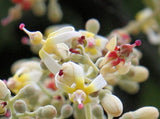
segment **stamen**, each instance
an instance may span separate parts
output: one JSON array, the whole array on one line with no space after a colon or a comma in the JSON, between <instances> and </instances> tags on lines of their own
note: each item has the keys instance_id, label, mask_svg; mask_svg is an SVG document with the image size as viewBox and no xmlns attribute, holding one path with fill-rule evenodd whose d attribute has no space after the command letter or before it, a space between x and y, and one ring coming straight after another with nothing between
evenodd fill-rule
<instances>
[{"instance_id":1,"label":"stamen","mask_svg":"<svg viewBox=\"0 0 160 119\"><path fill-rule=\"evenodd\" d=\"M142 44L141 40L136 40L135 43L136 46L140 46Z\"/></svg>"},{"instance_id":2,"label":"stamen","mask_svg":"<svg viewBox=\"0 0 160 119\"><path fill-rule=\"evenodd\" d=\"M80 52L74 49L70 48L69 51L73 53L80 54Z\"/></svg>"},{"instance_id":3,"label":"stamen","mask_svg":"<svg viewBox=\"0 0 160 119\"><path fill-rule=\"evenodd\" d=\"M82 104L78 104L78 109L83 109L84 105L81 103Z\"/></svg>"},{"instance_id":4,"label":"stamen","mask_svg":"<svg viewBox=\"0 0 160 119\"><path fill-rule=\"evenodd\" d=\"M63 74L63 70L60 70L59 72L59 76L62 76Z\"/></svg>"},{"instance_id":5,"label":"stamen","mask_svg":"<svg viewBox=\"0 0 160 119\"><path fill-rule=\"evenodd\" d=\"M41 43L43 38L43 34L42 36L41 32L37 31L33 32L28 31L25 27L25 25L26 24L22 23L19 25L19 29L24 31L29 37L31 41L32 44L37 45Z\"/></svg>"},{"instance_id":6,"label":"stamen","mask_svg":"<svg viewBox=\"0 0 160 119\"><path fill-rule=\"evenodd\" d=\"M50 78L54 78L54 74L52 73L50 73L49 76Z\"/></svg>"},{"instance_id":7,"label":"stamen","mask_svg":"<svg viewBox=\"0 0 160 119\"><path fill-rule=\"evenodd\" d=\"M78 40L78 41L80 44L84 44L84 42L85 36L81 36Z\"/></svg>"},{"instance_id":8,"label":"stamen","mask_svg":"<svg viewBox=\"0 0 160 119\"><path fill-rule=\"evenodd\" d=\"M23 29L25 26L24 22L23 24L22 22L19 26L19 29L22 30L23 30Z\"/></svg>"}]
</instances>

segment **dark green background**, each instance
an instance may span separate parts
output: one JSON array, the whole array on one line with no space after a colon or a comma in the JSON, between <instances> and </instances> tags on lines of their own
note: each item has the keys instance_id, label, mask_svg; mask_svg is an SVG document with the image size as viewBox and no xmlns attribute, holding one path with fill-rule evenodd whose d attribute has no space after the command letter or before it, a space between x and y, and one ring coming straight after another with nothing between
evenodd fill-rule
<instances>
[{"instance_id":1,"label":"dark green background","mask_svg":"<svg viewBox=\"0 0 160 119\"><path fill-rule=\"evenodd\" d=\"M63 20L59 24L67 23L68 24L74 25L76 29L84 29L84 25L88 18L96 18L100 21L101 25L101 29L99 34L103 35L107 35L111 30L125 26L130 20L134 19L135 14L137 12L145 7L141 0L59 0L64 14ZM32 57L36 55L31 52L29 47L21 44L20 40L24 33L18 29L19 24L23 21L26 25L26 27L32 31L39 30L43 32L46 27L53 24L47 18L47 16L39 17L34 16L31 11L24 11L22 19L15 21L4 27L0 25L0 62L1 60L0 67L0 79L6 79L11 76L10 69L11 64L15 61L22 58L28 58ZM143 44L139 49L143 52L143 57L141 60L141 65L147 66L150 72L150 78L145 82L141 84L140 92L134 95L129 95L122 91L117 87L116 88L114 93L121 99L124 105L124 112L137 109L137 108L148 105L155 106L160 110L160 54L158 54L158 46L154 46L148 43L146 36L142 33L137 34L139 35L132 36L133 40L141 39ZM6 16L9 8L14 5L8 0L0 0L0 19Z\"/></svg>"}]
</instances>

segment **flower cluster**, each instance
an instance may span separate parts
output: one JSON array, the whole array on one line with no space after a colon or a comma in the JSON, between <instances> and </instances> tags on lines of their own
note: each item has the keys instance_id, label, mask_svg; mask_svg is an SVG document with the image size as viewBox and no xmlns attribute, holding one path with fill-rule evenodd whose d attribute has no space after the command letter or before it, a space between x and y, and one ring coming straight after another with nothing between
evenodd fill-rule
<instances>
[{"instance_id":1,"label":"flower cluster","mask_svg":"<svg viewBox=\"0 0 160 119\"><path fill-rule=\"evenodd\" d=\"M141 45L141 41L137 39L134 43L130 43L132 38L124 31L119 29L112 32L106 37L98 35L98 33L100 26L99 22L95 19L91 19L86 22L85 30L77 30L72 26L67 25L57 27L46 31L47 35L44 36L40 31L34 31L32 32L26 29L25 24L21 23L19 29L24 31L29 37L27 41L30 46L35 48L36 52L38 52L40 58L26 59L19 60L12 65L11 70L13 76L9 77L7 81L0 81L0 115L9 115L8 118L14 119L21 118L34 119L32 118L41 119L60 119L69 118L72 114L75 119L91 119L95 118L102 119L106 118L111 119L115 117L121 117L118 119L157 119L159 115L157 108L149 106L141 108L133 112L128 112L122 115L123 109L123 105L120 99L113 94L114 88L115 86L119 86L123 90L131 94L138 92L139 84L147 79L149 74L148 70L146 67L139 65L139 61L142 56L141 53L136 47ZM21 1L13 1L16 3L21 5ZM105 110L107 115L103 114ZM15 94L13 97L11 92Z\"/></svg>"},{"instance_id":2,"label":"flower cluster","mask_svg":"<svg viewBox=\"0 0 160 119\"><path fill-rule=\"evenodd\" d=\"M8 16L7 17L2 19L1 22L2 25L4 26L8 24L13 21L17 20L21 18L24 11L32 10L33 14L37 16L44 16L46 13L47 12L48 19L52 22L55 23L59 22L62 18L63 14L60 6L57 0L48 0L48 7L46 4L46 0L11 0L11 1L14 5L13 7L9 8L8 12Z\"/></svg>"}]
</instances>

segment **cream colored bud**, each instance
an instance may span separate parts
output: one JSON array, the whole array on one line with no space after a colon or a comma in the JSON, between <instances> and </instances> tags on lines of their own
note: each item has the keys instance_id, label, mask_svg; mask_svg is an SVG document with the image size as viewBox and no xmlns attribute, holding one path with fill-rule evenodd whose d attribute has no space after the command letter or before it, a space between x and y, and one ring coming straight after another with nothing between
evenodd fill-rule
<instances>
[{"instance_id":1,"label":"cream colored bud","mask_svg":"<svg viewBox=\"0 0 160 119\"><path fill-rule=\"evenodd\" d=\"M56 108L55 107L51 105L46 105L48 106L40 107L36 112L37 118L40 119L53 119L57 114Z\"/></svg>"},{"instance_id":2,"label":"cream colored bud","mask_svg":"<svg viewBox=\"0 0 160 119\"><path fill-rule=\"evenodd\" d=\"M34 14L38 16L43 16L45 14L46 10L46 6L44 1L42 0L36 0L32 8Z\"/></svg>"},{"instance_id":3,"label":"cream colored bud","mask_svg":"<svg viewBox=\"0 0 160 119\"><path fill-rule=\"evenodd\" d=\"M101 119L104 115L103 109L101 105L99 104L93 104L92 111L92 112L95 117L100 118L101 116Z\"/></svg>"},{"instance_id":4,"label":"cream colored bud","mask_svg":"<svg viewBox=\"0 0 160 119\"><path fill-rule=\"evenodd\" d=\"M37 95L38 91L38 87L37 89L36 85L33 84L29 84L25 86L19 91L18 96L19 94L21 98L29 98L35 95Z\"/></svg>"},{"instance_id":5,"label":"cream colored bud","mask_svg":"<svg viewBox=\"0 0 160 119\"><path fill-rule=\"evenodd\" d=\"M100 24L98 20L93 18L91 19L90 19L86 22L85 27L86 30L93 33L97 34L100 28Z\"/></svg>"},{"instance_id":6,"label":"cream colored bud","mask_svg":"<svg viewBox=\"0 0 160 119\"><path fill-rule=\"evenodd\" d=\"M2 100L7 101L11 95L11 92L10 91L2 80L0 80L0 100Z\"/></svg>"},{"instance_id":7,"label":"cream colored bud","mask_svg":"<svg viewBox=\"0 0 160 119\"><path fill-rule=\"evenodd\" d=\"M16 111L16 112L20 113L24 113L27 109L26 103L22 100L16 100L14 104L14 108Z\"/></svg>"},{"instance_id":8,"label":"cream colored bud","mask_svg":"<svg viewBox=\"0 0 160 119\"><path fill-rule=\"evenodd\" d=\"M50 0L48 8L48 17L50 21L54 23L59 22L62 18L63 14L60 6L57 1L58 0Z\"/></svg>"},{"instance_id":9,"label":"cream colored bud","mask_svg":"<svg viewBox=\"0 0 160 119\"><path fill-rule=\"evenodd\" d=\"M123 111L123 107L122 103L119 98L114 95L110 94L106 94L104 97L103 99L102 97L101 103L103 107L107 114L112 116L113 117L117 117L121 115Z\"/></svg>"},{"instance_id":10,"label":"cream colored bud","mask_svg":"<svg viewBox=\"0 0 160 119\"><path fill-rule=\"evenodd\" d=\"M71 116L73 113L73 109L71 105L67 104L66 104L62 106L61 111L61 115L63 118L67 118Z\"/></svg>"},{"instance_id":11,"label":"cream colored bud","mask_svg":"<svg viewBox=\"0 0 160 119\"><path fill-rule=\"evenodd\" d=\"M143 107L139 109L136 109L138 110L131 112L133 111L124 114L120 119L158 119L159 115L158 109L154 107L150 106L145 106L147 107Z\"/></svg>"},{"instance_id":12,"label":"cream colored bud","mask_svg":"<svg viewBox=\"0 0 160 119\"><path fill-rule=\"evenodd\" d=\"M148 78L149 74L149 72L147 68L143 66L132 66L130 69L129 74L132 76L128 79L135 81L136 82L143 82Z\"/></svg>"},{"instance_id":13,"label":"cream colored bud","mask_svg":"<svg viewBox=\"0 0 160 119\"><path fill-rule=\"evenodd\" d=\"M134 94L138 92L139 90L139 84L136 82L128 80L122 80L124 79L120 80L119 80L118 84L121 89L130 94Z\"/></svg>"}]
</instances>

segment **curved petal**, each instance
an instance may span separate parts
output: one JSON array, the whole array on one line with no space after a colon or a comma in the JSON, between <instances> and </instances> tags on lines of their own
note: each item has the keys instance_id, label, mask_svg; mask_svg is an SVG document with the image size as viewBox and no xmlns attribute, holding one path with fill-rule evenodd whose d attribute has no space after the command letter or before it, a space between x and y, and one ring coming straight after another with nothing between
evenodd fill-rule
<instances>
[{"instance_id":1,"label":"curved petal","mask_svg":"<svg viewBox=\"0 0 160 119\"><path fill-rule=\"evenodd\" d=\"M57 87L65 92L69 93L73 93L75 90L75 89L70 87L64 83L60 82L57 77L58 73L57 73L55 77L55 81L56 87Z\"/></svg>"},{"instance_id":2,"label":"curved petal","mask_svg":"<svg viewBox=\"0 0 160 119\"><path fill-rule=\"evenodd\" d=\"M43 48L42 48L39 53L39 55L41 59L49 70L54 74L55 74L61 69L61 65L56 62L56 60L52 59L54 58L50 56L52 55L50 55L46 52L45 52Z\"/></svg>"},{"instance_id":3,"label":"curved petal","mask_svg":"<svg viewBox=\"0 0 160 119\"><path fill-rule=\"evenodd\" d=\"M95 92L101 89L105 86L107 85L107 83L101 74L97 76L85 89L85 92L88 94Z\"/></svg>"},{"instance_id":4,"label":"curved petal","mask_svg":"<svg viewBox=\"0 0 160 119\"><path fill-rule=\"evenodd\" d=\"M70 31L74 31L75 30L74 27L70 26L66 26L68 27L64 27L60 29L55 31L55 32L50 33L48 37L52 37L52 36L60 34L66 32Z\"/></svg>"}]
</instances>

